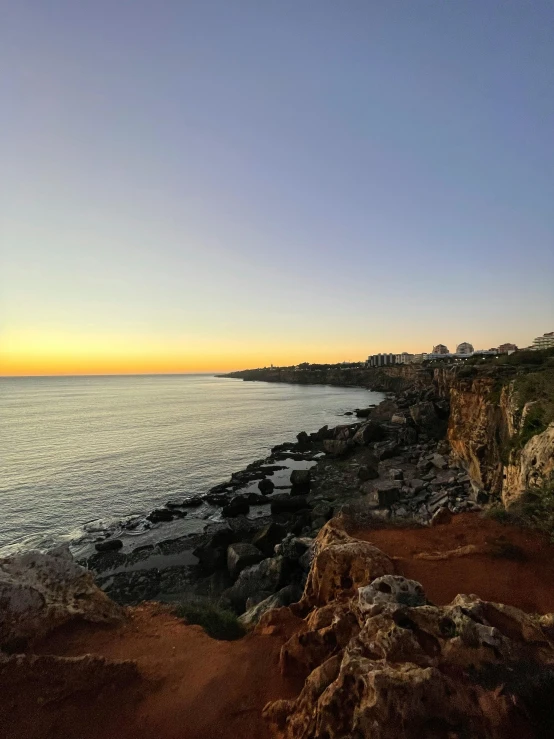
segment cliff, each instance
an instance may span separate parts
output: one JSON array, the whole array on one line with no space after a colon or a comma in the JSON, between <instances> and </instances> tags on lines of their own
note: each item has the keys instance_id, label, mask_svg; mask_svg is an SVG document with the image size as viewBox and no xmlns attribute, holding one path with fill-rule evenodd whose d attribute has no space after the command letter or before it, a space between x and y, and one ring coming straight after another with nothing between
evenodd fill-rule
<instances>
[{"instance_id":1,"label":"cliff","mask_svg":"<svg viewBox=\"0 0 554 739\"><path fill-rule=\"evenodd\" d=\"M310 365L305 367L267 368L236 372L224 376L251 381L284 382L307 384L324 384L367 387L372 390L398 393L431 393L436 400L449 401L450 407L447 434L454 458L462 464L470 476L475 488L501 499L506 506L514 502L527 490L549 483L554 473L554 370L546 357L544 366L491 365L481 366L439 366L404 365L370 368Z\"/></svg>"},{"instance_id":2,"label":"cliff","mask_svg":"<svg viewBox=\"0 0 554 739\"><path fill-rule=\"evenodd\" d=\"M249 381L282 382L297 384L322 384L344 386L354 386L365 387L372 390L386 392L398 392L412 388L420 389L432 387L433 381L433 370L416 365L403 365L374 368L344 368L339 365L321 366L311 365L307 368L299 369L294 367L253 369L229 373L221 376Z\"/></svg>"}]
</instances>

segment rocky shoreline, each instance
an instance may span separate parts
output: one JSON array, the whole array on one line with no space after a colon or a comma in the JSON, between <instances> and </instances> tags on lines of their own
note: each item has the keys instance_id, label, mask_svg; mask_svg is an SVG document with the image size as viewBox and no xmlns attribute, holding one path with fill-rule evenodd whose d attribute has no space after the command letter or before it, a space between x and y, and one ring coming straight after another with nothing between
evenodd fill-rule
<instances>
[{"instance_id":1,"label":"rocky shoreline","mask_svg":"<svg viewBox=\"0 0 554 739\"><path fill-rule=\"evenodd\" d=\"M96 583L116 602L127 605L147 600L174 602L204 596L234 610L247 623L256 622L265 610L297 601L302 593L309 567L313 540L328 520L341 511L385 521L406 520L420 526L446 519L450 513L478 509L480 502L465 471L448 459L448 444L444 439L449 404L430 388L406 390L396 395L390 394L379 406L354 410L358 420L330 428L324 427L313 433L299 432L296 441L275 446L267 457L256 461L201 497L172 501L148 515L151 522L178 521L207 504L220 510L222 521L208 524L204 530L123 551L119 539L107 539L96 544L96 552L79 561L95 574Z\"/></svg>"}]
</instances>

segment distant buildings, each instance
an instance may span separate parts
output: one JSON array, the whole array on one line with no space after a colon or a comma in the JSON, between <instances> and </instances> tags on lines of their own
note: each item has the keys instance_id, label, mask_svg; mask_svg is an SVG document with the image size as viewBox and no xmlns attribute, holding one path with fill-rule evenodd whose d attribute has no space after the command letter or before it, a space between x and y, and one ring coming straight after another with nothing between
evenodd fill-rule
<instances>
[{"instance_id":1,"label":"distant buildings","mask_svg":"<svg viewBox=\"0 0 554 739\"><path fill-rule=\"evenodd\" d=\"M442 344L437 344L439 345L434 346L432 350L433 355L434 354L445 355L449 354L449 350L446 346Z\"/></svg>"},{"instance_id":2,"label":"distant buildings","mask_svg":"<svg viewBox=\"0 0 554 739\"><path fill-rule=\"evenodd\" d=\"M414 355L406 352L401 352L403 353L397 354L395 356L396 364L408 364L412 362L413 360Z\"/></svg>"},{"instance_id":3,"label":"distant buildings","mask_svg":"<svg viewBox=\"0 0 554 739\"><path fill-rule=\"evenodd\" d=\"M474 346L467 342L462 342L457 346L456 350L456 354L463 355L470 355L474 353Z\"/></svg>"},{"instance_id":4,"label":"distant buildings","mask_svg":"<svg viewBox=\"0 0 554 739\"><path fill-rule=\"evenodd\" d=\"M554 331L546 333L541 336L537 337L533 340L533 344L531 348L535 350L541 350L550 348L554 347Z\"/></svg>"},{"instance_id":5,"label":"distant buildings","mask_svg":"<svg viewBox=\"0 0 554 739\"><path fill-rule=\"evenodd\" d=\"M509 343L505 343L498 346L497 352L500 354L510 354L518 350L518 348L515 344Z\"/></svg>"},{"instance_id":6,"label":"distant buildings","mask_svg":"<svg viewBox=\"0 0 554 739\"><path fill-rule=\"evenodd\" d=\"M367 361L367 365L371 367L385 366L387 365L396 364L396 355L391 353L387 354L380 353L378 354L369 356Z\"/></svg>"}]
</instances>

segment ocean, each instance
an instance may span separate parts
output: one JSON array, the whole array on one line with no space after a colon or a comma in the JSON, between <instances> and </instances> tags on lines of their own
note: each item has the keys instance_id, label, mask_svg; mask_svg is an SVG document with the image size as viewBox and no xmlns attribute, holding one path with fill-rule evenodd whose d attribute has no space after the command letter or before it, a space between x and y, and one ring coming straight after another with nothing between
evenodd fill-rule
<instances>
[{"instance_id":1,"label":"ocean","mask_svg":"<svg viewBox=\"0 0 554 739\"><path fill-rule=\"evenodd\" d=\"M119 521L144 514L172 498L202 494L254 460L266 456L273 445L294 440L299 430L314 431L322 426L349 422L344 412L379 402L384 395L359 388L251 382L205 375L0 378L0 553L5 555L19 548L46 547L79 540L85 531L107 529Z\"/></svg>"}]
</instances>

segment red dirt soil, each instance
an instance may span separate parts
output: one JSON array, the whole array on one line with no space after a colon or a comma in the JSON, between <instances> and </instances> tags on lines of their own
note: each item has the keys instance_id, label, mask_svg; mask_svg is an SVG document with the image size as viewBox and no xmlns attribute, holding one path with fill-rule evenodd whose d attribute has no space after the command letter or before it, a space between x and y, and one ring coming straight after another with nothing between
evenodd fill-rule
<instances>
[{"instance_id":1,"label":"red dirt soil","mask_svg":"<svg viewBox=\"0 0 554 739\"><path fill-rule=\"evenodd\" d=\"M278 634L253 633L236 642L214 641L198 627L185 625L163 608L151 603L129 610L129 620L121 626L109 628L85 624L68 625L51 635L35 648L36 654L65 656L100 655L112 660L135 660L142 678L123 684L106 685L99 693L83 692L55 702L44 702L45 686L64 680L62 674L42 674L22 685L1 684L0 735L3 739L214 739L267 739L270 734L260 715L266 701L296 696L301 686L281 677L278 663L279 649L297 627L293 616ZM355 533L395 558L399 573L421 581L431 602L448 604L457 593L474 593L482 598L511 604L529 611L554 612L554 547L536 533L517 529L471 514L456 516L452 523L434 528L363 530ZM483 553L432 561L417 559L418 554L450 551L474 543Z\"/></svg>"},{"instance_id":2,"label":"red dirt soil","mask_svg":"<svg viewBox=\"0 0 554 739\"><path fill-rule=\"evenodd\" d=\"M430 528L408 529L391 528L353 531L351 535L370 542L394 559L399 574L421 582L430 601L438 605L449 604L458 593L475 594L482 599L512 605L528 612L546 613L554 611L554 546L538 532L501 524L491 519L473 513L454 516L451 523ZM480 553L435 560L421 559L417 555L448 552L469 545L475 545Z\"/></svg>"},{"instance_id":3,"label":"red dirt soil","mask_svg":"<svg viewBox=\"0 0 554 739\"><path fill-rule=\"evenodd\" d=\"M149 603L130 610L130 619L123 626L108 628L82 623L61 628L36 648L34 653L64 656L78 656L88 653L116 660L135 660L144 679L124 686L106 686L102 693L76 695L59 702L41 705L41 681L61 680L60 675L44 676L21 690L3 685L0 709L0 737L8 739L154 739L223 739L232 738L264 739L270 735L260 713L267 701L295 696L302 686L294 685L281 676L278 665L279 649L290 634L272 635L250 634L240 640L232 642L211 640L199 626L189 626L155 604Z\"/></svg>"}]
</instances>

